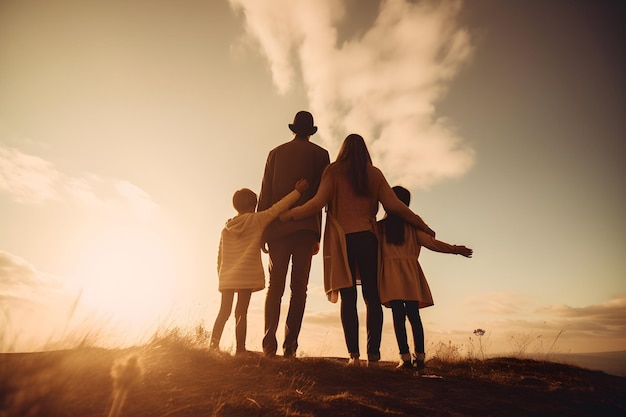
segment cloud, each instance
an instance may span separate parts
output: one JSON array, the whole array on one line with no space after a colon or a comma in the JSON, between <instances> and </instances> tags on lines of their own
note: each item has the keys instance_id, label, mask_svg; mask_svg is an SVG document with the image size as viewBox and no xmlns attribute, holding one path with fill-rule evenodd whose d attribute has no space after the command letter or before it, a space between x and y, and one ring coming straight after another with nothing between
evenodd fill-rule
<instances>
[{"instance_id":1,"label":"cloud","mask_svg":"<svg viewBox=\"0 0 626 417\"><path fill-rule=\"evenodd\" d=\"M131 182L124 180L114 182L114 188L119 196L123 198L133 209L137 215L144 218L149 217L158 209L158 205L153 201L148 193Z\"/></svg>"},{"instance_id":2,"label":"cloud","mask_svg":"<svg viewBox=\"0 0 626 417\"><path fill-rule=\"evenodd\" d=\"M61 331L67 330L67 326L80 295L69 291L53 276L40 272L30 263L16 255L0 250L0 352L38 349Z\"/></svg>"},{"instance_id":3,"label":"cloud","mask_svg":"<svg viewBox=\"0 0 626 417\"><path fill-rule=\"evenodd\" d=\"M348 133L360 133L368 142L375 164L381 167L391 182L400 182L408 186L427 187L446 178L459 177L468 171L474 163L474 151L457 134L452 123L436 114L436 103L443 98L451 82L472 57L473 49L468 31L456 22L462 3L456 0L437 2L415 2L404 0L382 0L374 24L352 37L340 43L337 30L351 15L346 12L349 3L332 0L308 1L280 1L230 0L232 7L244 17L247 34L257 41L270 66L274 83L281 94L290 91L298 79L303 82L323 141L330 151L336 151Z\"/></svg>"},{"instance_id":4,"label":"cloud","mask_svg":"<svg viewBox=\"0 0 626 417\"><path fill-rule=\"evenodd\" d=\"M540 306L536 307L533 297L528 295L515 293L489 293L475 296L464 300L464 304L469 312L498 318L493 324L503 328L520 330L526 329L549 328L553 330L566 329L570 331L581 331L602 333L618 336L626 335L626 294L618 294L608 301L599 304L582 307L574 307L564 304Z\"/></svg>"},{"instance_id":5,"label":"cloud","mask_svg":"<svg viewBox=\"0 0 626 417\"><path fill-rule=\"evenodd\" d=\"M566 305L551 305L543 308L542 311L566 318L592 318L610 321L614 320L621 321L626 321L626 294L617 294L609 301L595 305L577 308Z\"/></svg>"},{"instance_id":6,"label":"cloud","mask_svg":"<svg viewBox=\"0 0 626 417\"><path fill-rule=\"evenodd\" d=\"M318 325L325 327L330 327L341 326L339 313L335 311L316 311L308 312L307 310L306 319L307 323Z\"/></svg>"},{"instance_id":7,"label":"cloud","mask_svg":"<svg viewBox=\"0 0 626 417\"><path fill-rule=\"evenodd\" d=\"M49 200L59 199L60 197L57 190L61 175L50 162L36 156L25 154L13 148L8 148L0 146L0 189L11 195L16 201L24 203L40 203Z\"/></svg>"},{"instance_id":8,"label":"cloud","mask_svg":"<svg viewBox=\"0 0 626 417\"><path fill-rule=\"evenodd\" d=\"M626 294L617 294L610 300L603 303L581 307L573 307L566 305L552 305L540 308L539 312L552 316L566 324L582 331L596 332L606 334L610 334L621 337L626 336Z\"/></svg>"},{"instance_id":9,"label":"cloud","mask_svg":"<svg viewBox=\"0 0 626 417\"><path fill-rule=\"evenodd\" d=\"M129 209L140 218L147 218L157 211L158 206L151 198L149 194L138 186L126 180L112 179L106 179L90 173L79 176L67 175L56 168L53 163L35 155L25 153L15 148L0 145L0 190L19 203L26 204L41 204L51 201L65 201L91 208L100 208L112 210L123 209Z\"/></svg>"},{"instance_id":10,"label":"cloud","mask_svg":"<svg viewBox=\"0 0 626 417\"><path fill-rule=\"evenodd\" d=\"M58 307L57 302L61 300L66 303L67 298L60 284L51 276L40 272L30 263L16 255L0 250L0 314L17 316L21 309L31 312L46 306L53 306Z\"/></svg>"},{"instance_id":11,"label":"cloud","mask_svg":"<svg viewBox=\"0 0 626 417\"><path fill-rule=\"evenodd\" d=\"M10 300L22 300L27 299L32 290L44 284L36 268L21 258L6 252L0 250L0 303Z\"/></svg>"},{"instance_id":12,"label":"cloud","mask_svg":"<svg viewBox=\"0 0 626 417\"><path fill-rule=\"evenodd\" d=\"M530 311L533 305L532 297L524 294L508 292L489 292L466 297L463 301L463 304L468 311L496 317L517 315L524 314Z\"/></svg>"}]
</instances>

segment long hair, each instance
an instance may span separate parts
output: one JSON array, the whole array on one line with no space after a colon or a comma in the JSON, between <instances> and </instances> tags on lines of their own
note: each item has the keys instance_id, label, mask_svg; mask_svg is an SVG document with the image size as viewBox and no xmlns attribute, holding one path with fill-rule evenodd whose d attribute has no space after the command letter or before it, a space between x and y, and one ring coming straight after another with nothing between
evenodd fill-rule
<instances>
[{"instance_id":1,"label":"long hair","mask_svg":"<svg viewBox=\"0 0 626 417\"><path fill-rule=\"evenodd\" d=\"M350 134L345 139L337 157L336 162L344 166L346 175L347 174L356 194L362 196L369 196L369 186L367 172L367 166L372 164L371 158L364 140L359 134Z\"/></svg>"},{"instance_id":2,"label":"long hair","mask_svg":"<svg viewBox=\"0 0 626 417\"><path fill-rule=\"evenodd\" d=\"M405 222L403 219L396 215L389 213L383 220L386 243L394 245L401 245L405 242L404 229ZM410 192L402 186L394 186L392 189L396 195L405 205L409 206L410 200Z\"/></svg>"}]
</instances>

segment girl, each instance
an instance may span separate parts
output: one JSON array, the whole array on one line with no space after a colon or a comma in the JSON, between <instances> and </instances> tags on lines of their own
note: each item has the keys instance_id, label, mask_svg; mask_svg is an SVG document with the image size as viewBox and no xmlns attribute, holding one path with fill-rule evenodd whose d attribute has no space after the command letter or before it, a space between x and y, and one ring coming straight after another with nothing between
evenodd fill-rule
<instances>
[{"instance_id":1,"label":"girl","mask_svg":"<svg viewBox=\"0 0 626 417\"><path fill-rule=\"evenodd\" d=\"M419 370L423 369L425 360L423 327L419 313L419 309L433 305L433 299L426 279L418 260L422 245L436 252L459 254L469 258L473 255L473 250L464 246L453 245L437 240L433 236L416 229L394 214L388 213L384 219L378 222L381 239L382 269L379 285L379 292L381 303L387 307L391 307L395 332L401 359L398 368L410 368L414 366ZM410 356L405 323L407 316L412 328L415 352L413 363ZM397 186L392 188L394 192L403 203L409 206L410 200L410 192L403 187Z\"/></svg>"}]
</instances>

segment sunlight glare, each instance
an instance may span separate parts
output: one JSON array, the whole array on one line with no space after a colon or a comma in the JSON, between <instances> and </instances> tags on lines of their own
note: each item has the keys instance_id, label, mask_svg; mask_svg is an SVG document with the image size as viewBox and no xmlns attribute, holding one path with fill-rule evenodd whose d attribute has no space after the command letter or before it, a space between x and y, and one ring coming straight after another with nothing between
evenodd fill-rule
<instances>
[{"instance_id":1,"label":"sunlight glare","mask_svg":"<svg viewBox=\"0 0 626 417\"><path fill-rule=\"evenodd\" d=\"M80 303L85 307L104 317L126 326L138 327L148 325L166 316L174 302L176 288L175 281L175 264L172 251L162 233L157 230L128 224L115 226L102 231L87 242L80 252L76 265L74 276L82 292Z\"/></svg>"}]
</instances>

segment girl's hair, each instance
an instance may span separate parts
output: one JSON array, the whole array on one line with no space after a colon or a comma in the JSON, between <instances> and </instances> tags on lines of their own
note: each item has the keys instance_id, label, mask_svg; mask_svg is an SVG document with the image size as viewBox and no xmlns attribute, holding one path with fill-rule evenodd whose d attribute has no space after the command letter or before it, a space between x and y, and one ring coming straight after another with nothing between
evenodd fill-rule
<instances>
[{"instance_id":1,"label":"girl's hair","mask_svg":"<svg viewBox=\"0 0 626 417\"><path fill-rule=\"evenodd\" d=\"M388 213L385 219L383 219L386 243L394 245L402 245L404 242L404 227L405 221L400 217L390 213ZM409 206L410 200L410 192L402 186L394 186L392 189L396 195L405 205Z\"/></svg>"},{"instance_id":2,"label":"girl's hair","mask_svg":"<svg viewBox=\"0 0 626 417\"><path fill-rule=\"evenodd\" d=\"M345 139L338 154L336 162L344 166L345 172L348 176L356 194L362 196L369 196L369 188L367 172L367 166L372 164L371 158L364 140L359 134L350 134Z\"/></svg>"}]
</instances>

